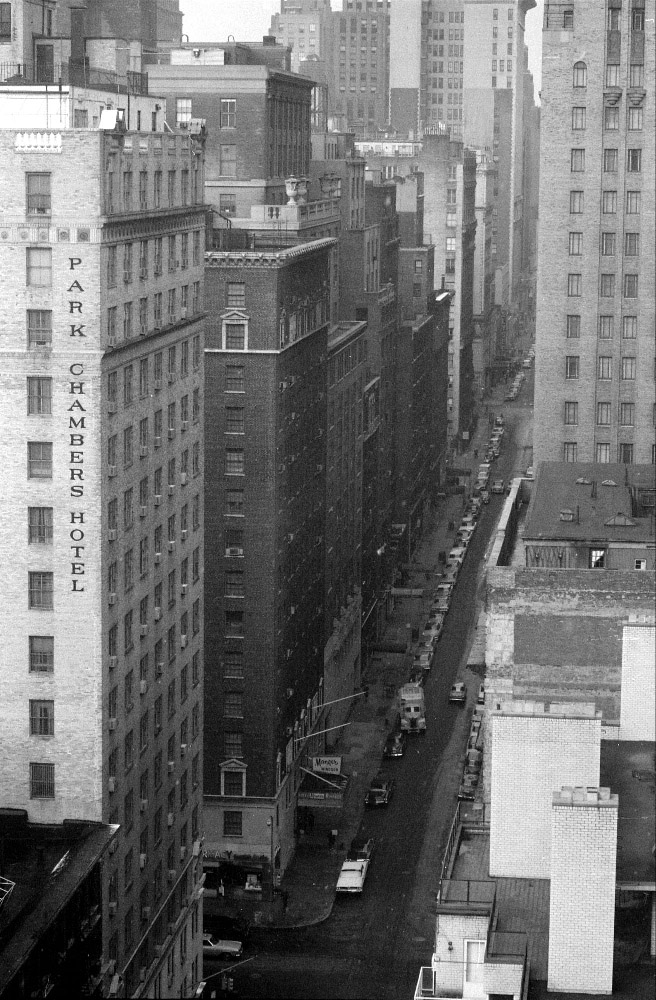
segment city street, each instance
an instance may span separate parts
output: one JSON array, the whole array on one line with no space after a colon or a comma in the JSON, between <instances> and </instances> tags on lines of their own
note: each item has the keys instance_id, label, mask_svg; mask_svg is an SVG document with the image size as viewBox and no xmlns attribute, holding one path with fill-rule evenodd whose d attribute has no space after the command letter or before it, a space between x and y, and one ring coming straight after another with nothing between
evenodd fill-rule
<instances>
[{"instance_id":1,"label":"city street","mask_svg":"<svg viewBox=\"0 0 656 1000\"><path fill-rule=\"evenodd\" d=\"M420 966L430 960L433 932L432 902L437 888L443 849L455 808L462 752L466 741L470 709L448 704L448 691L456 676L469 682L470 704L481 679L467 673L464 663L482 599L483 568L486 549L506 497L492 496L482 515L462 569L431 673L425 687L428 726L426 736L411 739L404 757L384 763L383 770L396 778L396 789L389 808L365 812L359 833L376 838L376 851L362 896L337 899L327 922L303 930L255 931L246 954L253 959L233 973L236 992L243 997L292 998L395 998L412 995ZM515 403L496 405L497 414L502 408L506 419L505 442L492 474L508 479L524 469L530 461L532 371ZM431 552L430 539L424 539L423 553ZM205 975L220 970L206 964ZM423 612L415 608L416 624Z\"/></svg>"}]
</instances>

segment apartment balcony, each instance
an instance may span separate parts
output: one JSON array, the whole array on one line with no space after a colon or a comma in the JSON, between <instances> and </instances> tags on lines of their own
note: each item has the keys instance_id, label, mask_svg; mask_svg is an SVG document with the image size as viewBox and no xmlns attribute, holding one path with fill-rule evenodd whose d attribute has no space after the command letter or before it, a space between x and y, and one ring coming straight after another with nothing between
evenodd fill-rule
<instances>
[{"instance_id":1,"label":"apartment balcony","mask_svg":"<svg viewBox=\"0 0 656 1000\"><path fill-rule=\"evenodd\" d=\"M529 970L527 959L527 935L521 932L504 932L490 931L486 942L479 942L481 950L475 950L465 958L458 959L471 944L454 936L449 945L452 949L447 956L433 956L433 964L420 969L413 1000L460 1000L471 995L471 985L476 984L480 992L475 993L482 999L501 994L517 1000L524 1000L528 984Z\"/></svg>"},{"instance_id":2,"label":"apartment balcony","mask_svg":"<svg viewBox=\"0 0 656 1000\"><path fill-rule=\"evenodd\" d=\"M250 218L246 219L234 218L231 223L238 228L271 227L280 226L292 229L299 229L311 227L319 223L334 221L340 219L340 200L335 198L330 198L299 204L273 205L252 205Z\"/></svg>"},{"instance_id":3,"label":"apartment balcony","mask_svg":"<svg viewBox=\"0 0 656 1000\"><path fill-rule=\"evenodd\" d=\"M0 65L0 83L14 86L31 85L60 84L146 96L148 92L148 75L140 72L129 71L123 76L109 70L95 68L86 64L77 64L70 62L57 63L3 62Z\"/></svg>"}]
</instances>

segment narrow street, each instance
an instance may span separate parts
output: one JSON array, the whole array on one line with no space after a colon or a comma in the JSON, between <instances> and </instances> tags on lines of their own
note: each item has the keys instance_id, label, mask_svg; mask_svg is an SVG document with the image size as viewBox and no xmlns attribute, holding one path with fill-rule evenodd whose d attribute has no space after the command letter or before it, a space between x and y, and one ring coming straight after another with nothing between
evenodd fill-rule
<instances>
[{"instance_id":1,"label":"narrow street","mask_svg":"<svg viewBox=\"0 0 656 1000\"><path fill-rule=\"evenodd\" d=\"M328 921L303 930L255 931L245 956L252 960L233 972L236 995L246 998L286 998L304 1000L340 1000L375 997L392 1000L412 996L420 966L430 960L434 928L434 901L445 843L456 805L462 755L467 737L471 709L481 680L466 669L466 660L472 634L484 597L484 561L488 544L506 496L492 496L483 512L460 574L435 661L425 687L428 726L426 736L412 738L402 759L384 762L383 770L396 778L395 794L387 809L365 811L359 834L376 837L376 852L362 897L337 898ZM531 461L532 409L532 371L515 403L496 403L491 412L504 412L507 432L501 454L493 468L493 475L507 479L524 471ZM456 676L469 684L468 707L448 704L448 691ZM437 538L424 538L421 551L421 563L438 566ZM414 624L418 624L425 608L412 608ZM206 963L205 975L221 970Z\"/></svg>"}]
</instances>

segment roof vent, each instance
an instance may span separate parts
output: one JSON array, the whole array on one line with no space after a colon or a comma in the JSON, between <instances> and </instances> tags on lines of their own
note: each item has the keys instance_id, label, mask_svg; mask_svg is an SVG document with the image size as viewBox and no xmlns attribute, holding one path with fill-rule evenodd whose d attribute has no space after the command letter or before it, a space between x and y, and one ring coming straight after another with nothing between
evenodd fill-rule
<instances>
[{"instance_id":1,"label":"roof vent","mask_svg":"<svg viewBox=\"0 0 656 1000\"><path fill-rule=\"evenodd\" d=\"M559 517L561 521L570 522L574 520L574 511L568 508L560 509L560 513Z\"/></svg>"},{"instance_id":2,"label":"roof vent","mask_svg":"<svg viewBox=\"0 0 656 1000\"><path fill-rule=\"evenodd\" d=\"M636 526L636 522L627 515L621 512L619 512L604 522L604 526Z\"/></svg>"},{"instance_id":3,"label":"roof vent","mask_svg":"<svg viewBox=\"0 0 656 1000\"><path fill-rule=\"evenodd\" d=\"M589 485L591 484L591 480L585 477L581 477L576 479L576 484L585 485Z\"/></svg>"},{"instance_id":4,"label":"roof vent","mask_svg":"<svg viewBox=\"0 0 656 1000\"><path fill-rule=\"evenodd\" d=\"M617 487L618 484L613 480L612 479L609 479L602 481L602 485L612 487Z\"/></svg>"}]
</instances>

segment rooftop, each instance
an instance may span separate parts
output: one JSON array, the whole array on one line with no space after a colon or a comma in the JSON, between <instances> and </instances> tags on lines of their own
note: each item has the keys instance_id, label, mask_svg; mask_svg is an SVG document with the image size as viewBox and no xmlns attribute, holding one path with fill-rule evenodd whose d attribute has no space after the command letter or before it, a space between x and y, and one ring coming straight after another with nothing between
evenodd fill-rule
<instances>
[{"instance_id":1,"label":"rooftop","mask_svg":"<svg viewBox=\"0 0 656 1000\"><path fill-rule=\"evenodd\" d=\"M654 506L656 495L653 466L610 464L541 462L538 469L524 528L524 540L552 539L575 540L603 539L608 542L643 542L650 539L654 541Z\"/></svg>"},{"instance_id":2,"label":"rooftop","mask_svg":"<svg viewBox=\"0 0 656 1000\"><path fill-rule=\"evenodd\" d=\"M296 258L332 248L338 242L332 238L322 238L289 246L283 246L276 250L258 251L239 250L229 251L209 251L205 253L205 264L209 267L232 267L236 266L267 267L285 266Z\"/></svg>"}]
</instances>

